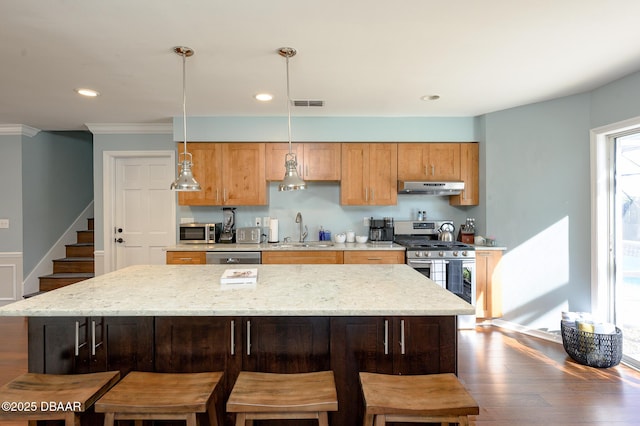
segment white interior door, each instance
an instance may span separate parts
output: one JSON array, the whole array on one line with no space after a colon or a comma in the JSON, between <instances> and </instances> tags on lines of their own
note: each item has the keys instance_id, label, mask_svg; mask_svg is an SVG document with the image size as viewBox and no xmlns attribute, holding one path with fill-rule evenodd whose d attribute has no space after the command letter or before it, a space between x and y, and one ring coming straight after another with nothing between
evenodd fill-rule
<instances>
[{"instance_id":1,"label":"white interior door","mask_svg":"<svg viewBox=\"0 0 640 426\"><path fill-rule=\"evenodd\" d=\"M134 157L116 157L115 162L115 174L113 231L114 257L113 266L117 269L138 264L165 264L165 253L163 249L175 243L175 194L168 188L174 177L174 164L170 156Z\"/></svg>"}]
</instances>

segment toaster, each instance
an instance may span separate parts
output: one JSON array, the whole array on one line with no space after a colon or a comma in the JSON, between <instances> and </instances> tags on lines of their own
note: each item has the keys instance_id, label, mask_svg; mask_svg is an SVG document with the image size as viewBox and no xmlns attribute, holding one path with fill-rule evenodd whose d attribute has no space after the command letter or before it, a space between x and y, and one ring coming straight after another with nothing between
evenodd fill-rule
<instances>
[{"instance_id":1,"label":"toaster","mask_svg":"<svg viewBox=\"0 0 640 426\"><path fill-rule=\"evenodd\" d=\"M261 237L262 231L260 227L244 227L236 229L236 243L243 244L259 244L261 241Z\"/></svg>"}]
</instances>

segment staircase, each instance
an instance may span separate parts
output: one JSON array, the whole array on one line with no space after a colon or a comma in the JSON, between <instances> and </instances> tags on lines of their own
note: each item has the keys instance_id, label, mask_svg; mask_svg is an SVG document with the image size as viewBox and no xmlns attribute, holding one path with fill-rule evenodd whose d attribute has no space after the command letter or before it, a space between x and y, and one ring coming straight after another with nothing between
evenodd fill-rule
<instances>
[{"instance_id":1,"label":"staircase","mask_svg":"<svg viewBox=\"0 0 640 426\"><path fill-rule=\"evenodd\" d=\"M94 277L94 221L92 217L88 221L88 230L77 231L77 242L74 244L66 245L66 257L64 258L53 260L53 274L39 277L39 288L40 292L52 290Z\"/></svg>"}]
</instances>

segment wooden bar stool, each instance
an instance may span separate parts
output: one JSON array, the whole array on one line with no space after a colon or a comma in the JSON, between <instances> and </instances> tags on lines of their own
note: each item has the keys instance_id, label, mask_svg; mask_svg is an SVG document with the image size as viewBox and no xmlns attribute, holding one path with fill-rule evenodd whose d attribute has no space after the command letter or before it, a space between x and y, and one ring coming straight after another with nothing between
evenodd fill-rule
<instances>
[{"instance_id":1,"label":"wooden bar stool","mask_svg":"<svg viewBox=\"0 0 640 426\"><path fill-rule=\"evenodd\" d=\"M0 413L0 421L9 420L28 420L30 425L39 420L64 420L66 426L80 426L80 415L93 405L96 400L100 397L120 379L119 371L97 373L60 375L29 373L23 374L0 388L0 399L3 404Z\"/></svg>"},{"instance_id":2,"label":"wooden bar stool","mask_svg":"<svg viewBox=\"0 0 640 426\"><path fill-rule=\"evenodd\" d=\"M209 422L211 426L218 426L218 415L216 410L214 393L223 375L223 372L183 373L167 373L135 372L130 373L95 403L95 411L105 413L104 426L112 426L115 421L124 419L131 420L136 420L136 424L143 420L184 420L188 426L196 426L198 413L208 413Z\"/></svg>"},{"instance_id":3,"label":"wooden bar stool","mask_svg":"<svg viewBox=\"0 0 640 426\"><path fill-rule=\"evenodd\" d=\"M365 411L364 426L374 426L381 426L389 422L439 422L444 426L450 423L457 423L464 426L468 425L468 415L479 415L479 407L477 403L460 382L454 374L412 375L402 376L360 372L360 380L365 402Z\"/></svg>"},{"instance_id":4,"label":"wooden bar stool","mask_svg":"<svg viewBox=\"0 0 640 426\"><path fill-rule=\"evenodd\" d=\"M279 419L318 419L319 426L328 426L328 411L337 411L338 407L337 396L333 372L328 371L294 374L283 374L248 372L242 371L239 375L227 402L227 412L236 413L236 426L253 425L253 420Z\"/></svg>"}]
</instances>

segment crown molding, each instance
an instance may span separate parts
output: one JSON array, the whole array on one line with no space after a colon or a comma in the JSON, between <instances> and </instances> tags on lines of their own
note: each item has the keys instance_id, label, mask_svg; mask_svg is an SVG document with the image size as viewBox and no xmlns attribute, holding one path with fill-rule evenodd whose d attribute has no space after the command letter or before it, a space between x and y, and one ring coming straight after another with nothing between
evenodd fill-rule
<instances>
[{"instance_id":1,"label":"crown molding","mask_svg":"<svg viewBox=\"0 0 640 426\"><path fill-rule=\"evenodd\" d=\"M84 123L91 133L96 134L173 134L173 123Z\"/></svg>"},{"instance_id":2,"label":"crown molding","mask_svg":"<svg viewBox=\"0 0 640 426\"><path fill-rule=\"evenodd\" d=\"M33 137L38 134L41 130L36 128L25 125L19 124L0 124L0 135L22 135L30 137Z\"/></svg>"}]
</instances>

